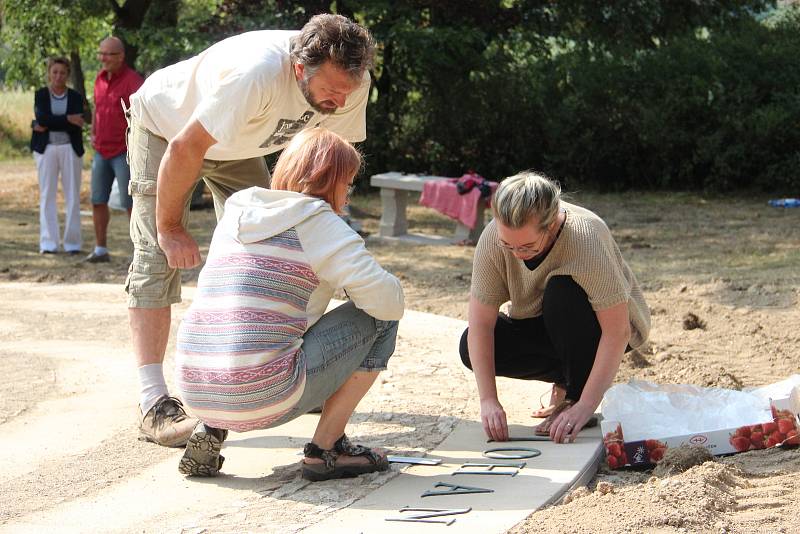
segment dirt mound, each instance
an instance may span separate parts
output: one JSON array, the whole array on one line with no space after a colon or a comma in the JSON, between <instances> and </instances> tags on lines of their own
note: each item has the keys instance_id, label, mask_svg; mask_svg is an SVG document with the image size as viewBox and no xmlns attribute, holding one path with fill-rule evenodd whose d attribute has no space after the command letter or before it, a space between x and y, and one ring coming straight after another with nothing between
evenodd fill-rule
<instances>
[{"instance_id":1,"label":"dirt mound","mask_svg":"<svg viewBox=\"0 0 800 534\"><path fill-rule=\"evenodd\" d=\"M612 491L598 486L597 490L588 495L582 490L566 504L549 508L534 514L522 525L512 532L520 533L544 532L605 533L686 530L682 531L705 531L737 508L737 491L748 487L749 483L736 466L710 462L689 469L685 472L666 479L652 477L648 483L620 488L615 486Z\"/></svg>"},{"instance_id":2,"label":"dirt mound","mask_svg":"<svg viewBox=\"0 0 800 534\"><path fill-rule=\"evenodd\" d=\"M655 476L663 478L672 475L683 472L694 466L703 464L708 461L714 461L712 454L704 447L683 445L679 447L667 449L661 461L659 461L653 472Z\"/></svg>"}]
</instances>

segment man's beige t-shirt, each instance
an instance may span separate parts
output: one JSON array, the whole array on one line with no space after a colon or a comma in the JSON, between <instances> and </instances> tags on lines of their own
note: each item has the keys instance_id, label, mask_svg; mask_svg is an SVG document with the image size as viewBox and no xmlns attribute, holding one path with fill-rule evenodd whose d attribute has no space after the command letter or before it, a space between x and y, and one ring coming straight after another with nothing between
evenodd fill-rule
<instances>
[{"instance_id":1,"label":"man's beige t-shirt","mask_svg":"<svg viewBox=\"0 0 800 534\"><path fill-rule=\"evenodd\" d=\"M567 211L563 229L548 254L539 266L532 271L509 251L498 246L498 236L495 221L489 223L479 239L474 256L471 295L484 304L498 307L511 300L509 315L513 320L541 316L544 291L551 276L568 275L586 292L590 304L595 311L609 308L621 303L627 303L632 331L629 345L634 348L641 346L647 338L650 328L650 313L635 275L622 257L620 250L603 220L591 211L563 201L560 205Z\"/></svg>"},{"instance_id":2,"label":"man's beige t-shirt","mask_svg":"<svg viewBox=\"0 0 800 534\"><path fill-rule=\"evenodd\" d=\"M153 73L138 91L131 96L131 107L134 118L143 126L157 135L171 141L191 119L197 118L217 143L208 150L205 157L211 160L236 160L256 157L279 151L298 133L308 127L321 126L337 133L353 143L366 139L366 108L370 84L369 72L365 72L361 86L346 99L346 106L329 115L319 113L308 104L298 85L289 55L291 38L300 32L266 30L245 33L221 41L196 56Z\"/></svg>"}]
</instances>

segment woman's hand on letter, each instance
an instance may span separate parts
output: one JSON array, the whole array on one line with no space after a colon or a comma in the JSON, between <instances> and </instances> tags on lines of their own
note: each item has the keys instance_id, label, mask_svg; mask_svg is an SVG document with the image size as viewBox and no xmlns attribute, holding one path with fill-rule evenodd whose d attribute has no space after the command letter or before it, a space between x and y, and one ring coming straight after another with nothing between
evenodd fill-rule
<instances>
[{"instance_id":1,"label":"woman's hand on letter","mask_svg":"<svg viewBox=\"0 0 800 534\"><path fill-rule=\"evenodd\" d=\"M498 399L481 400L481 418L485 433L491 439L498 441L508 441L508 429L506 415L504 410Z\"/></svg>"},{"instance_id":2,"label":"woman's hand on letter","mask_svg":"<svg viewBox=\"0 0 800 534\"><path fill-rule=\"evenodd\" d=\"M550 436L551 440L557 443L565 443L573 442L579 432L592 416L595 409L579 402L578 402L558 415L554 421L550 428Z\"/></svg>"}]
</instances>

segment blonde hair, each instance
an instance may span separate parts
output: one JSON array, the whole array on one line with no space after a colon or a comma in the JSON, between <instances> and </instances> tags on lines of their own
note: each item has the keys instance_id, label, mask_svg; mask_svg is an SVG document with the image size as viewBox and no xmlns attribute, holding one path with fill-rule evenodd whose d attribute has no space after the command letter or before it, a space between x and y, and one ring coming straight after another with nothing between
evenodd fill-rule
<instances>
[{"instance_id":1,"label":"blonde hair","mask_svg":"<svg viewBox=\"0 0 800 534\"><path fill-rule=\"evenodd\" d=\"M532 171L525 171L504 179L497 188L492 201L492 209L494 217L503 225L512 228L519 228L535 220L540 230L546 230L552 223L560 210L561 189L558 183L539 173Z\"/></svg>"},{"instance_id":2,"label":"blonde hair","mask_svg":"<svg viewBox=\"0 0 800 534\"><path fill-rule=\"evenodd\" d=\"M59 64L63 65L66 68L68 76L71 71L71 67L70 62L67 58L62 56L52 57L48 58L47 63L47 73L49 74L51 69L54 65Z\"/></svg>"},{"instance_id":3,"label":"blonde hair","mask_svg":"<svg viewBox=\"0 0 800 534\"><path fill-rule=\"evenodd\" d=\"M362 164L362 156L350 143L337 134L325 129L317 127L305 130L296 135L283 151L276 164L271 182L271 189L292 191L323 199L330 204L333 210L338 213L342 211L347 201L347 188L341 187L341 183L348 183L358 172Z\"/></svg>"}]
</instances>

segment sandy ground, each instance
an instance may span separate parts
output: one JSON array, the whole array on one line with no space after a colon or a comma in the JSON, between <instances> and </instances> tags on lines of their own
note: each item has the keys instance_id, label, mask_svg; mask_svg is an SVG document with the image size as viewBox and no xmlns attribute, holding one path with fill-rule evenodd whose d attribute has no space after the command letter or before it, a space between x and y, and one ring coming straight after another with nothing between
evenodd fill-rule
<instances>
[{"instance_id":1,"label":"sandy ground","mask_svg":"<svg viewBox=\"0 0 800 534\"><path fill-rule=\"evenodd\" d=\"M115 212L110 239L114 262L92 267L67 256L44 257L37 254L36 178L30 162L0 165L0 297L4 304L0 318L0 341L5 368L0 380L0 430L17 438L0 463L0 530L9 528L22 518L114 490L133 474L176 457L176 452L136 442L133 426L135 387L122 292L111 304L97 305L81 283L122 284L128 254L125 217ZM647 349L624 362L617 379L639 378L664 383L688 383L706 386L751 387L779 380L800 370L800 310L797 303L800 278L800 211L769 208L765 196L710 198L689 194L633 194L601 195L576 192L572 200L597 212L607 221L643 287L653 315L653 328ZM534 513L513 532L800 532L795 513L800 499L800 453L795 449L745 453L697 466L682 474L658 478L650 471L610 471L603 466L587 490L577 492L571 501ZM369 247L381 263L403 280L409 308L465 320L473 248L425 247L369 240ZM450 385L439 395L418 395L419 385L404 374L393 374L375 392L376 402L391 403L392 412L403 414L390 439L400 449L427 450L446 437L454 417L477 417L471 384L443 375L441 383ZM216 511L229 517L248 513L251 506L274 507L273 514L290 513L300 529L337 500L312 488L269 489L280 477L265 480L260 500L243 494L243 506ZM452 224L422 208L411 207L409 216L416 232L449 232ZM380 209L376 196L357 198L353 208L369 232L376 233ZM212 210L193 212L192 232L206 244L213 224ZM73 312L54 312L40 291L24 291L30 282L54 298L75 300ZM111 400L101 417L76 420L60 415ZM351 431L366 441L379 441L368 415ZM83 441L59 441L59 429L76 425L83 429ZM301 506L283 507L291 491L311 491ZM226 530L227 519L210 513L208 531ZM354 484L345 486L338 496L347 500L365 489ZM684 329L688 312L699 317L702 328ZM93 234L88 217L83 225L85 241ZM187 285L192 286L197 271L183 274ZM419 353L421 367L425 346L405 349ZM382 483L371 479L366 487Z\"/></svg>"}]
</instances>

